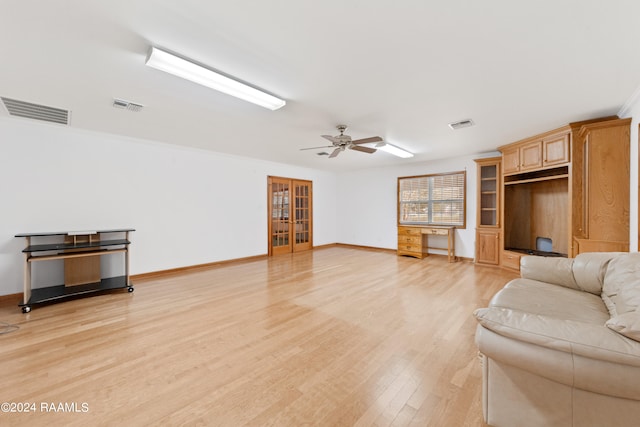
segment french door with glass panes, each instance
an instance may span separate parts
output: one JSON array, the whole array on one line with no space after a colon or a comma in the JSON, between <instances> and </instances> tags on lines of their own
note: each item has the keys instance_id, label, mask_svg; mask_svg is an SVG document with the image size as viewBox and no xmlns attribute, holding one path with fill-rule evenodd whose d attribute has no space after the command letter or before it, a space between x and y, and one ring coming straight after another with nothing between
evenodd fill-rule
<instances>
[{"instance_id":1,"label":"french door with glass panes","mask_svg":"<svg viewBox=\"0 0 640 427\"><path fill-rule=\"evenodd\" d=\"M313 245L312 232L312 181L300 180L269 176L268 181L268 237L269 255L275 255L311 249Z\"/></svg>"}]
</instances>

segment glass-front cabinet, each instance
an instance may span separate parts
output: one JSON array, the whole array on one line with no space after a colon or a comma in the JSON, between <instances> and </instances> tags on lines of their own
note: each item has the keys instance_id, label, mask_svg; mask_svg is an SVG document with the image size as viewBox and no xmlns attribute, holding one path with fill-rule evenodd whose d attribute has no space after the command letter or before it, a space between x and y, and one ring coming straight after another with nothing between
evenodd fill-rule
<instances>
[{"instance_id":1,"label":"glass-front cabinet","mask_svg":"<svg viewBox=\"0 0 640 427\"><path fill-rule=\"evenodd\" d=\"M482 264L499 265L500 241L500 204L501 184L500 180L501 174L501 157L493 157L491 158L479 159L475 160L477 167L477 191L476 244L476 263Z\"/></svg>"}]
</instances>

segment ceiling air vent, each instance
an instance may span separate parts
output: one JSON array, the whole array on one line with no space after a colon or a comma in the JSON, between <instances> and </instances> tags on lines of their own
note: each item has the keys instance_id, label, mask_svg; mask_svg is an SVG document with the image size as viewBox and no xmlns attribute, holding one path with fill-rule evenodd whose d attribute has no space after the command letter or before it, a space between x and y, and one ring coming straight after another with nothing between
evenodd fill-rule
<instances>
[{"instance_id":1,"label":"ceiling air vent","mask_svg":"<svg viewBox=\"0 0 640 427\"><path fill-rule=\"evenodd\" d=\"M137 112L141 111L144 106L143 105L120 99L115 98L113 102L113 106L114 108L125 109L130 111Z\"/></svg>"},{"instance_id":2,"label":"ceiling air vent","mask_svg":"<svg viewBox=\"0 0 640 427\"><path fill-rule=\"evenodd\" d=\"M21 101L3 97L0 97L9 114L13 116L50 122L60 124L69 125L69 111L64 109L57 108Z\"/></svg>"},{"instance_id":3,"label":"ceiling air vent","mask_svg":"<svg viewBox=\"0 0 640 427\"><path fill-rule=\"evenodd\" d=\"M449 123L448 125L451 129L456 130L463 128L470 127L474 125L474 124L473 120L469 119L465 119L467 120L462 120L457 122Z\"/></svg>"}]
</instances>

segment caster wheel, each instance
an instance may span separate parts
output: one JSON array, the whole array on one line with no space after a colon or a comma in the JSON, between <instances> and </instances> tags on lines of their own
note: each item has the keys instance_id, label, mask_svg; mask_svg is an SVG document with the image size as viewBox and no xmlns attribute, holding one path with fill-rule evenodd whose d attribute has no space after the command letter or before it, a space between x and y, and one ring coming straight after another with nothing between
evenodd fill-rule
<instances>
[{"instance_id":1,"label":"caster wheel","mask_svg":"<svg viewBox=\"0 0 640 427\"><path fill-rule=\"evenodd\" d=\"M128 292L130 292L130 293L134 291L134 288L132 287L128 287Z\"/></svg>"},{"instance_id":2,"label":"caster wheel","mask_svg":"<svg viewBox=\"0 0 640 427\"><path fill-rule=\"evenodd\" d=\"M25 313L29 313L31 311L31 307L29 306L23 306L22 308L22 312Z\"/></svg>"}]
</instances>

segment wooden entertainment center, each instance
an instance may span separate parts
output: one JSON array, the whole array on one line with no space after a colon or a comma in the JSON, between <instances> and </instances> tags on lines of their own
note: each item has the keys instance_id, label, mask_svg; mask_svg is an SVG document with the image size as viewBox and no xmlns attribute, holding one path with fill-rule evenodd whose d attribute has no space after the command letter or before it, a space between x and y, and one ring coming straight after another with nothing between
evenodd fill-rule
<instances>
[{"instance_id":1,"label":"wooden entertainment center","mask_svg":"<svg viewBox=\"0 0 640 427\"><path fill-rule=\"evenodd\" d=\"M493 224L478 222L477 236L482 234L483 239L476 238L476 261L488 264L498 264L503 267L518 270L521 256L528 254L551 256L573 257L582 252L629 250L630 126L631 119L606 118L577 122L500 147L502 158L478 160L479 176L478 185L487 184L480 175L483 169L493 164L502 171L495 200L500 200L500 215ZM486 207L479 187L478 218ZM500 243L498 248L488 239L497 239Z\"/></svg>"}]
</instances>

